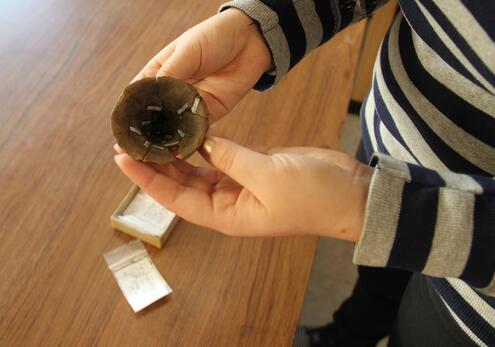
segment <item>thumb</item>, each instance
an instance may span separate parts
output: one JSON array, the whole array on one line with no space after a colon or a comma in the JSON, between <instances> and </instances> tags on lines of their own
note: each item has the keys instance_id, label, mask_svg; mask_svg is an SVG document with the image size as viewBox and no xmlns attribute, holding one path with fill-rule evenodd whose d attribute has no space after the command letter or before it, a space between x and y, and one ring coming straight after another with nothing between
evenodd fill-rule
<instances>
[{"instance_id":1,"label":"thumb","mask_svg":"<svg viewBox=\"0 0 495 347\"><path fill-rule=\"evenodd\" d=\"M246 188L253 190L260 182L266 174L268 168L271 164L271 159L267 156L249 149L231 141L217 137L207 137L203 145L202 154L214 167L220 170Z\"/></svg>"},{"instance_id":2,"label":"thumb","mask_svg":"<svg viewBox=\"0 0 495 347\"><path fill-rule=\"evenodd\" d=\"M157 73L157 76L168 76L180 80L186 80L192 78L199 70L201 62L201 49L198 49L197 45L188 45L185 47L179 43L177 43L174 50L170 56L165 60Z\"/></svg>"}]
</instances>

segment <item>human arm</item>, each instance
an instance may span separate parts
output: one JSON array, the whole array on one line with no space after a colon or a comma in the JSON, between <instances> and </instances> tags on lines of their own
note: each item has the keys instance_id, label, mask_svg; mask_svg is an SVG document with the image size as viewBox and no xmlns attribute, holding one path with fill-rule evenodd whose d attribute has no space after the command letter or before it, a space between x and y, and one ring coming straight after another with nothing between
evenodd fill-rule
<instances>
[{"instance_id":1,"label":"human arm","mask_svg":"<svg viewBox=\"0 0 495 347\"><path fill-rule=\"evenodd\" d=\"M274 69L271 73L265 73L256 85L256 89L263 90L273 86L301 60L312 51L329 40L337 33L352 24L370 15L388 0L280 0L233 0L221 6L220 11L233 7L241 10L257 22L270 50L273 59Z\"/></svg>"}]
</instances>

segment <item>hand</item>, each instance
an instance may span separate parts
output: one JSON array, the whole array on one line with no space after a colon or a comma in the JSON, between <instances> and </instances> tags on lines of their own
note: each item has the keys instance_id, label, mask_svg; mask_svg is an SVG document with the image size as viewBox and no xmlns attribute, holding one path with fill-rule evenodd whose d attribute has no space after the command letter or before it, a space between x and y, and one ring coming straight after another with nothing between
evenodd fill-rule
<instances>
[{"instance_id":1,"label":"hand","mask_svg":"<svg viewBox=\"0 0 495 347\"><path fill-rule=\"evenodd\" d=\"M309 234L334 237L354 241L358 240L363 225L365 205L373 169L340 152L307 147L274 149L267 155L250 150L225 139L217 138L207 138L201 153L215 168L199 168L180 160L165 166L152 165L133 160L126 154L116 155L116 162L126 175L159 203L188 221L232 235L257 236L273 236Z\"/></svg>"},{"instance_id":2,"label":"hand","mask_svg":"<svg viewBox=\"0 0 495 347\"><path fill-rule=\"evenodd\" d=\"M208 106L210 114L210 123L227 114L254 85L263 73L271 69L271 55L265 41L257 27L249 17L241 11L231 8L220 13L191 28L163 49L154 57L148 63L133 81L146 77L168 76L191 83L200 93Z\"/></svg>"}]
</instances>

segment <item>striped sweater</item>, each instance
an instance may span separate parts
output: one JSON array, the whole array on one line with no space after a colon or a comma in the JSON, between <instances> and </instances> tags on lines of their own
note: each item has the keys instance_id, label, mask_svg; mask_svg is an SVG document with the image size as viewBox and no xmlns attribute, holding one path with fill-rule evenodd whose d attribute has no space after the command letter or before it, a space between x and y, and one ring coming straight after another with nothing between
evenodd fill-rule
<instances>
[{"instance_id":1,"label":"striped sweater","mask_svg":"<svg viewBox=\"0 0 495 347\"><path fill-rule=\"evenodd\" d=\"M375 65L373 85L361 111L361 118L364 146L374 170L368 197L363 231L354 253L354 263L362 265L397 268L426 274L460 329L476 344L495 346L495 150L495 1L469 0L404 0L399 2L401 10L382 43ZM347 26L371 14L382 1L358 0L235 0L221 6L221 10L230 7L238 7L258 23L272 54L275 70L262 76L255 88L261 91L274 85L307 54Z\"/></svg>"}]
</instances>

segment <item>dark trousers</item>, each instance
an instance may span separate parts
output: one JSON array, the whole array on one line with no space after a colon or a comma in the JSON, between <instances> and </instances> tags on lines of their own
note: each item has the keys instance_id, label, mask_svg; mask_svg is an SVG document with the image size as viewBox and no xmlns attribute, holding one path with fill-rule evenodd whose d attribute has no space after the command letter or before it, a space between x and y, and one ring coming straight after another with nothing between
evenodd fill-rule
<instances>
[{"instance_id":1,"label":"dark trousers","mask_svg":"<svg viewBox=\"0 0 495 347\"><path fill-rule=\"evenodd\" d=\"M458 324L454 321L447 308L426 276L415 272L411 278L402 298L397 317L389 337L389 347L433 347L437 346L446 347L461 347L477 346L460 328Z\"/></svg>"},{"instance_id":2,"label":"dark trousers","mask_svg":"<svg viewBox=\"0 0 495 347\"><path fill-rule=\"evenodd\" d=\"M334 314L334 338L337 346L368 347L374 347L379 340L389 335L394 326L403 294L411 277L411 272L389 269L358 266L358 272L359 276L351 295Z\"/></svg>"}]
</instances>

